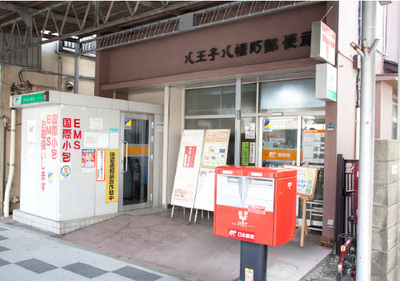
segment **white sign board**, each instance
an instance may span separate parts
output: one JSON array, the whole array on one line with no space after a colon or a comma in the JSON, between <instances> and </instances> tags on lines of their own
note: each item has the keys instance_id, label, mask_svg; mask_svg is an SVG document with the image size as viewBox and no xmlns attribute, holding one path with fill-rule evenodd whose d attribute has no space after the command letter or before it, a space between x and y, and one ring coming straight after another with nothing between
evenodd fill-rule
<instances>
[{"instance_id":1,"label":"white sign board","mask_svg":"<svg viewBox=\"0 0 400 281\"><path fill-rule=\"evenodd\" d=\"M337 69L331 65L326 63L327 64L316 64L316 77L315 81L316 85L316 98L326 101L337 101L337 90L336 86L337 82L336 75L337 77Z\"/></svg>"},{"instance_id":2,"label":"white sign board","mask_svg":"<svg viewBox=\"0 0 400 281\"><path fill-rule=\"evenodd\" d=\"M226 161L229 142L230 130L207 130L205 136L202 158L202 163L197 185L196 195L194 208L209 211L214 211L215 175L214 168L219 166L226 165Z\"/></svg>"},{"instance_id":3,"label":"white sign board","mask_svg":"<svg viewBox=\"0 0 400 281\"><path fill-rule=\"evenodd\" d=\"M336 35L334 31L329 28L326 24L321 21L312 23L311 48L311 53L310 57L320 62L327 62L335 66L335 57L336 39Z\"/></svg>"},{"instance_id":4,"label":"white sign board","mask_svg":"<svg viewBox=\"0 0 400 281\"><path fill-rule=\"evenodd\" d=\"M171 201L171 204L174 205L188 208L192 208L194 204L197 183L200 166L205 130L184 130L182 135L175 178Z\"/></svg>"}]
</instances>

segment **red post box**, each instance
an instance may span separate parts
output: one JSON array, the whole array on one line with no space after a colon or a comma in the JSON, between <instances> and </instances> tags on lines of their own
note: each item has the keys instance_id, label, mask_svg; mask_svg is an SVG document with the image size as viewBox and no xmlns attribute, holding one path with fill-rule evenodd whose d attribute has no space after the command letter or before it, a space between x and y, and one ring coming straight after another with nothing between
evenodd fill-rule
<instances>
[{"instance_id":1,"label":"red post box","mask_svg":"<svg viewBox=\"0 0 400 281\"><path fill-rule=\"evenodd\" d=\"M230 166L220 166L215 169L215 202L214 225L214 234L216 235L269 246L277 246L286 243L295 237L296 221L296 195L297 173L296 169L286 168L269 168Z\"/></svg>"}]
</instances>

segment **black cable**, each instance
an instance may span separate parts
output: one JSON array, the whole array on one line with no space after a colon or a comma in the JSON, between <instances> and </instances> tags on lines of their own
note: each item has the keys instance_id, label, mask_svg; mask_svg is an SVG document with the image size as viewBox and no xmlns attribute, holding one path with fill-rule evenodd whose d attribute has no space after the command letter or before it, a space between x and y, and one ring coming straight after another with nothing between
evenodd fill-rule
<instances>
[{"instance_id":1,"label":"black cable","mask_svg":"<svg viewBox=\"0 0 400 281\"><path fill-rule=\"evenodd\" d=\"M23 72L36 72L42 74L51 75L64 76L73 78L76 76L72 74L59 73L48 71L39 70L27 68L24 68L20 70L18 76L19 74L20 81L21 83L25 83L25 81L23 78L22 73ZM79 74L79 78L93 80L95 79L95 77L80 75ZM29 81L26 81L26 83L29 83L30 85Z\"/></svg>"}]
</instances>

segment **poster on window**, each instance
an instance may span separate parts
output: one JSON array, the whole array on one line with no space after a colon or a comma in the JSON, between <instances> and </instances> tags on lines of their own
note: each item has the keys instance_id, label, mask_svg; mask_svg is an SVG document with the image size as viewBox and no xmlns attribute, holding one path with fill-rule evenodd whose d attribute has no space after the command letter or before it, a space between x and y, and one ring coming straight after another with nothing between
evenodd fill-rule
<instances>
[{"instance_id":1,"label":"poster on window","mask_svg":"<svg viewBox=\"0 0 400 281\"><path fill-rule=\"evenodd\" d=\"M171 201L171 204L187 208L192 208L194 204L195 195L201 161L201 157L203 146L205 131L203 130L184 130L182 134L179 152L175 177Z\"/></svg>"},{"instance_id":2,"label":"poster on window","mask_svg":"<svg viewBox=\"0 0 400 281\"><path fill-rule=\"evenodd\" d=\"M199 173L194 208L209 211L214 211L214 199L215 179L214 168L219 166L226 165L227 154L228 150L230 131L229 129L225 130L207 130L205 134L201 168Z\"/></svg>"},{"instance_id":3,"label":"poster on window","mask_svg":"<svg viewBox=\"0 0 400 281\"><path fill-rule=\"evenodd\" d=\"M325 135L325 130L303 130L303 161L311 163L319 163L324 164L324 157Z\"/></svg>"}]
</instances>

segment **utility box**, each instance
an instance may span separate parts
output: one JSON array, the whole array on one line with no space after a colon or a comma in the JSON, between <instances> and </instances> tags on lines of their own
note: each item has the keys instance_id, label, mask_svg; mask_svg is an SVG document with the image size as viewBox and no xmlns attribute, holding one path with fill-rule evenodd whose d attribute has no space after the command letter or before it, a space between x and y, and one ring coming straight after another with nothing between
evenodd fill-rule
<instances>
[{"instance_id":1,"label":"utility box","mask_svg":"<svg viewBox=\"0 0 400 281\"><path fill-rule=\"evenodd\" d=\"M222 166L215 168L216 185L215 195L214 234L220 236L226 237L269 246L277 246L286 243L295 237L296 221L296 194L297 172L295 169L287 168L270 168L230 166Z\"/></svg>"}]
</instances>

